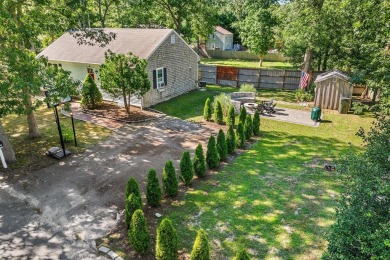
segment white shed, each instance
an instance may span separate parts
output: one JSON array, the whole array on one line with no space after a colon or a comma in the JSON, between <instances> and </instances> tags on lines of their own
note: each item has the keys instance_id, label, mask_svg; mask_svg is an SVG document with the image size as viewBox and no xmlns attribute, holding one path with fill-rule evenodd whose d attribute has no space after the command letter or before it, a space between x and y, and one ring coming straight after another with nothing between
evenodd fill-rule
<instances>
[{"instance_id":1,"label":"white shed","mask_svg":"<svg viewBox=\"0 0 390 260\"><path fill-rule=\"evenodd\" d=\"M340 102L342 98L352 98L353 86L349 82L349 77L339 70L335 69L334 70L318 75L315 81L316 86L315 93L314 105L322 108L323 109L328 109L335 110L339 109Z\"/></svg>"}]
</instances>

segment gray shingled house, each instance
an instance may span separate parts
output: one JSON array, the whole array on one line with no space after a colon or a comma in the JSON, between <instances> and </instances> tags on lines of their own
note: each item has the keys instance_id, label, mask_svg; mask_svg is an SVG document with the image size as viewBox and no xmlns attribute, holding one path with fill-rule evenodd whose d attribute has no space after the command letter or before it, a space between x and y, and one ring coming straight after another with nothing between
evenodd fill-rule
<instances>
[{"instance_id":1,"label":"gray shingled house","mask_svg":"<svg viewBox=\"0 0 390 260\"><path fill-rule=\"evenodd\" d=\"M87 72L93 77L98 86L100 86L99 68L104 61L104 53L109 49L115 53L121 53L125 54L130 52L139 57L147 60L148 64L147 68L150 80L152 84L151 89L140 100L135 96L131 98L131 104L137 106L148 107L195 89L197 85L198 69L198 63L199 57L175 31L171 29L149 29L125 28L121 29L105 29L116 34L116 38L103 48L96 45L79 45L76 40L70 33L66 33L56 40L38 55L47 57L50 64L56 66L60 66L64 69L70 71L73 78L78 80L83 81ZM114 99L104 92L103 95L104 99L109 100Z\"/></svg>"},{"instance_id":2,"label":"gray shingled house","mask_svg":"<svg viewBox=\"0 0 390 260\"><path fill-rule=\"evenodd\" d=\"M233 33L219 26L216 26L214 31L213 34L209 35L209 37L206 41L206 49L209 50L229 50L233 49Z\"/></svg>"}]
</instances>

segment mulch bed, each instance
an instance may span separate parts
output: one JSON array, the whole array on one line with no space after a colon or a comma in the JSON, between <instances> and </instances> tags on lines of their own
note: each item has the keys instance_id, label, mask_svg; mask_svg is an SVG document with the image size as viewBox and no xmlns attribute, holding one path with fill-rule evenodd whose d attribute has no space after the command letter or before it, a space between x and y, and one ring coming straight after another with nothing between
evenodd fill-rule
<instances>
[{"instance_id":1,"label":"mulch bed","mask_svg":"<svg viewBox=\"0 0 390 260\"><path fill-rule=\"evenodd\" d=\"M125 108L119 106L114 103L108 102L103 102L100 106L95 109L89 109L85 107L81 110L84 112L96 116L113 119L124 122L140 122L158 118L162 116L162 114L148 110L142 110L138 107L132 106L130 108L130 114L126 113Z\"/></svg>"}]
</instances>

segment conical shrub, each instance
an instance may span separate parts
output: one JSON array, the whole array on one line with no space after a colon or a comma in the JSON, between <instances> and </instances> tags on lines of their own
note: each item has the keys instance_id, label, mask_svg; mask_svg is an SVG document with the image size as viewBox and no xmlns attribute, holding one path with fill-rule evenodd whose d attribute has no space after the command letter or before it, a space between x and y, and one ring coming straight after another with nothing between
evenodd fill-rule
<instances>
[{"instance_id":1,"label":"conical shrub","mask_svg":"<svg viewBox=\"0 0 390 260\"><path fill-rule=\"evenodd\" d=\"M233 126L229 126L228 133L227 131L226 137L227 151L229 154L234 152L236 147L236 137L234 131Z\"/></svg>"},{"instance_id":2,"label":"conical shrub","mask_svg":"<svg viewBox=\"0 0 390 260\"><path fill-rule=\"evenodd\" d=\"M221 161L225 161L227 158L227 146L226 142L225 135L222 129L220 129L217 138L217 148L219 156Z\"/></svg>"},{"instance_id":3,"label":"conical shrub","mask_svg":"<svg viewBox=\"0 0 390 260\"><path fill-rule=\"evenodd\" d=\"M201 144L198 144L198 145L195 150L194 160L193 161L194 171L195 175L199 177L200 178L206 176L207 171L206 166L205 159L203 151L203 148Z\"/></svg>"},{"instance_id":4,"label":"conical shrub","mask_svg":"<svg viewBox=\"0 0 390 260\"><path fill-rule=\"evenodd\" d=\"M102 101L102 95L100 91L92 77L89 73L87 73L85 78L83 84L81 92L81 104L91 109L95 109Z\"/></svg>"},{"instance_id":5,"label":"conical shrub","mask_svg":"<svg viewBox=\"0 0 390 260\"><path fill-rule=\"evenodd\" d=\"M141 197L141 193L137 182L132 176L128 181L127 184L125 194L126 197L124 198L128 198L132 192L133 193L137 196L140 197Z\"/></svg>"},{"instance_id":6,"label":"conical shrub","mask_svg":"<svg viewBox=\"0 0 390 260\"><path fill-rule=\"evenodd\" d=\"M217 168L219 165L219 158L218 151L216 145L214 136L211 135L209 139L207 148L206 157L206 162L207 166L211 169Z\"/></svg>"},{"instance_id":7,"label":"conical shrub","mask_svg":"<svg viewBox=\"0 0 390 260\"><path fill-rule=\"evenodd\" d=\"M240 121L244 126L246 118L247 114L246 109L243 105L240 109L239 119L239 123Z\"/></svg>"},{"instance_id":8,"label":"conical shrub","mask_svg":"<svg viewBox=\"0 0 390 260\"><path fill-rule=\"evenodd\" d=\"M252 137L253 131L253 123L252 118L249 114L248 116L247 114L245 124L244 130L245 128L245 136L246 140L248 140Z\"/></svg>"},{"instance_id":9,"label":"conical shrub","mask_svg":"<svg viewBox=\"0 0 390 260\"><path fill-rule=\"evenodd\" d=\"M125 206L125 218L126 226L128 226L129 227L132 216L134 212L138 209L142 209L142 203L141 198L136 195L133 193L131 193L129 197L126 199Z\"/></svg>"},{"instance_id":10,"label":"conical shrub","mask_svg":"<svg viewBox=\"0 0 390 260\"><path fill-rule=\"evenodd\" d=\"M216 101L214 109L214 122L219 123L217 124L222 124L223 120L223 114L222 107L220 101Z\"/></svg>"},{"instance_id":11,"label":"conical shrub","mask_svg":"<svg viewBox=\"0 0 390 260\"><path fill-rule=\"evenodd\" d=\"M242 123L243 122L239 122L237 128L236 133L237 147L242 148L244 147L245 142L245 138L244 127Z\"/></svg>"},{"instance_id":12,"label":"conical shrub","mask_svg":"<svg viewBox=\"0 0 390 260\"><path fill-rule=\"evenodd\" d=\"M181 178L187 187L191 182L193 178L194 174L193 164L192 163L189 151L184 151L186 152L183 152L180 163L180 174Z\"/></svg>"},{"instance_id":13,"label":"conical shrub","mask_svg":"<svg viewBox=\"0 0 390 260\"><path fill-rule=\"evenodd\" d=\"M212 110L210 98L207 98L205 103L203 116L205 120L210 121L210 120L212 116Z\"/></svg>"},{"instance_id":14,"label":"conical shrub","mask_svg":"<svg viewBox=\"0 0 390 260\"><path fill-rule=\"evenodd\" d=\"M253 121L253 133L255 136L259 136L260 134L260 115L258 111L256 110L254 114Z\"/></svg>"},{"instance_id":15,"label":"conical shrub","mask_svg":"<svg viewBox=\"0 0 390 260\"><path fill-rule=\"evenodd\" d=\"M210 251L207 237L205 231L202 229L200 229L197 234L197 236L194 244L193 247L190 258L192 260L210 260L210 255L209 251Z\"/></svg>"},{"instance_id":16,"label":"conical shrub","mask_svg":"<svg viewBox=\"0 0 390 260\"><path fill-rule=\"evenodd\" d=\"M156 259L161 260L177 260L178 258L178 240L176 231L173 226L171 221L168 219L164 219L160 224L157 230L156 247Z\"/></svg>"},{"instance_id":17,"label":"conical shrub","mask_svg":"<svg viewBox=\"0 0 390 260\"><path fill-rule=\"evenodd\" d=\"M234 129L235 123L235 110L233 105L230 105L228 111L227 119L226 121L228 122L226 122L228 126L233 126Z\"/></svg>"},{"instance_id":18,"label":"conical shrub","mask_svg":"<svg viewBox=\"0 0 390 260\"><path fill-rule=\"evenodd\" d=\"M167 161L164 167L163 174L162 179L163 177L163 181L164 191L165 195L170 196L172 197L177 195L178 191L178 182L175 169L171 160Z\"/></svg>"},{"instance_id":19,"label":"conical shrub","mask_svg":"<svg viewBox=\"0 0 390 260\"><path fill-rule=\"evenodd\" d=\"M148 174L147 179L146 196L148 205L155 207L159 206L161 202L162 194L161 189L159 183L159 179L158 179L156 171L152 168L153 169L150 169Z\"/></svg>"},{"instance_id":20,"label":"conical shrub","mask_svg":"<svg viewBox=\"0 0 390 260\"><path fill-rule=\"evenodd\" d=\"M131 217L130 227L128 233L129 242L132 248L137 252L141 254L145 254L148 249L150 245L150 239L151 239L150 235L148 231L146 220L143 212L141 209L137 209L133 214L132 219Z\"/></svg>"},{"instance_id":21,"label":"conical shrub","mask_svg":"<svg viewBox=\"0 0 390 260\"><path fill-rule=\"evenodd\" d=\"M236 254L235 260L250 260L250 258L246 250L244 249L240 251Z\"/></svg>"}]
</instances>

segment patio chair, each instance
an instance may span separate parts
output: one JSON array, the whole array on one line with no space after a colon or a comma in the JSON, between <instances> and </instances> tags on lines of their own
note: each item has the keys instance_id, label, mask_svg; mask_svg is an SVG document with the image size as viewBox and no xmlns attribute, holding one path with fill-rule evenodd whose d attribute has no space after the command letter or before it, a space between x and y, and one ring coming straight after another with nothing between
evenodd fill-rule
<instances>
[{"instance_id":1,"label":"patio chair","mask_svg":"<svg viewBox=\"0 0 390 260\"><path fill-rule=\"evenodd\" d=\"M271 104L273 105L264 105L264 108L265 112L269 113L267 114L276 113L276 111L274 109L276 105L276 103Z\"/></svg>"}]
</instances>

